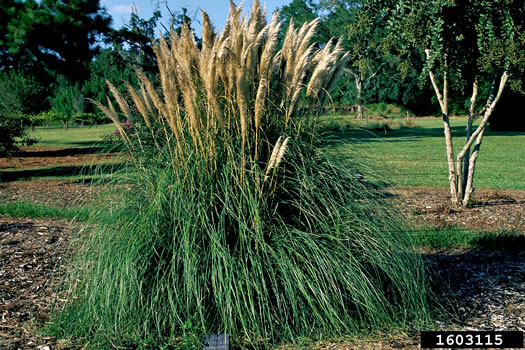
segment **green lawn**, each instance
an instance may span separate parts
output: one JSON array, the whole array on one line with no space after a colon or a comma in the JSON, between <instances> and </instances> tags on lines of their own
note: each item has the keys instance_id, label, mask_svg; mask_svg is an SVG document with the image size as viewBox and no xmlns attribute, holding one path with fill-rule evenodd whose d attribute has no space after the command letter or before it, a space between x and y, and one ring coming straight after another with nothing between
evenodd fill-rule
<instances>
[{"instance_id":1,"label":"green lawn","mask_svg":"<svg viewBox=\"0 0 525 350\"><path fill-rule=\"evenodd\" d=\"M448 187L448 176L442 122L439 118L414 119L418 127L403 127L386 132L380 128L376 131L360 130L349 130L351 121L346 116L337 116L325 121L332 126L336 125L345 130L328 137L333 141L330 145L337 154L344 154L353 155L359 159L364 160L386 172L389 179L396 185L409 186ZM475 181L475 186L479 188L506 189L514 189L525 190L525 133L511 132L492 132L488 130L485 134L476 168ZM458 152L464 143L465 137L464 131L466 119L451 119L451 124L454 140L454 153Z\"/></svg>"},{"instance_id":2,"label":"green lawn","mask_svg":"<svg viewBox=\"0 0 525 350\"><path fill-rule=\"evenodd\" d=\"M61 163L41 163L33 167L6 169L0 170L0 182L5 181L28 180L51 180L92 181L106 176L107 168L123 162L121 158L116 157L111 159L88 159L84 162ZM113 124L107 124L96 127L72 127L67 130L60 128L37 127L34 131L30 131L29 136L38 140L34 147L41 148L58 148L62 149L77 148L85 148L98 147L88 151L95 153L103 149L99 148L109 144L104 144L103 140L114 132L115 128ZM48 152L44 149L35 154L29 155L29 157L62 157L69 156L73 159L78 154L85 154L85 150L71 150L72 154L63 154L58 151L52 150ZM91 174L96 168L96 175Z\"/></svg>"},{"instance_id":3,"label":"green lawn","mask_svg":"<svg viewBox=\"0 0 525 350\"><path fill-rule=\"evenodd\" d=\"M362 122L360 126L377 130L355 130L356 121L347 116L324 116L323 124L332 128L344 130L328 137L332 142L330 146L337 155L350 155L379 169L396 185L413 186L448 187L448 178L442 123L440 118L413 119L417 127L398 127L406 122L403 118L390 121L393 130L383 130L384 121ZM492 132L488 130L485 135L476 169L475 186L479 188L506 189L516 189L525 190L525 162L522 157L525 152L525 133L509 132ZM89 147L114 131L114 126L110 124L97 127L70 128L70 130L37 128L31 135L39 140L38 147ZM465 118L451 120L456 154L464 142Z\"/></svg>"},{"instance_id":4,"label":"green lawn","mask_svg":"<svg viewBox=\"0 0 525 350\"><path fill-rule=\"evenodd\" d=\"M78 147L90 147L94 144L103 140L104 137L112 134L115 129L114 124L108 124L104 125L101 125L96 128L94 127L72 127L67 130L60 128L41 128L37 127L34 131L30 132L29 136L38 140L38 142L35 147L71 148Z\"/></svg>"}]
</instances>

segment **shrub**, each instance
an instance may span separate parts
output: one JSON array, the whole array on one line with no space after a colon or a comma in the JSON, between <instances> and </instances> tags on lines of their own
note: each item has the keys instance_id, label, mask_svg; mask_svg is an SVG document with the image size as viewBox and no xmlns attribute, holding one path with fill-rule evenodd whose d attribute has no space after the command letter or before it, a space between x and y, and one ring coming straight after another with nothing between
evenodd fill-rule
<instances>
[{"instance_id":1,"label":"shrub","mask_svg":"<svg viewBox=\"0 0 525 350\"><path fill-rule=\"evenodd\" d=\"M10 156L14 152L18 150L20 146L36 144L36 140L31 138L27 135L27 127L30 122L29 116L21 115L0 115L0 156Z\"/></svg>"},{"instance_id":2,"label":"shrub","mask_svg":"<svg viewBox=\"0 0 525 350\"><path fill-rule=\"evenodd\" d=\"M97 126L100 123L105 122L103 121L109 122L109 121L106 116L96 113L86 113L78 112L73 115L73 119L76 123L80 123L82 126L85 124Z\"/></svg>"},{"instance_id":3,"label":"shrub","mask_svg":"<svg viewBox=\"0 0 525 350\"><path fill-rule=\"evenodd\" d=\"M0 73L0 115L32 114L40 112L46 105L46 90L33 76L19 71L11 71L8 73Z\"/></svg>"},{"instance_id":4,"label":"shrub","mask_svg":"<svg viewBox=\"0 0 525 350\"><path fill-rule=\"evenodd\" d=\"M70 301L57 316L55 327L67 335L120 346L191 345L208 333L230 333L235 344L259 346L305 337L336 337L361 328L416 323L427 318L424 270L421 260L409 251L410 242L380 192L359 175L354 166L326 157L315 142L315 117L297 113L322 102L345 59L340 47L329 42L321 50L309 43L318 22L307 23L297 30L291 24L279 51L277 47L281 23L275 17L267 27L257 0L248 19L241 19L241 9L233 7L222 34L214 34L207 15L203 13L203 45L199 50L187 26L155 47L159 65L162 96L141 72L137 73L142 85L140 91L127 86L141 121L117 89L109 85L129 127L125 126L112 104L98 106L114 121L137 172L129 175L127 185L114 184L103 207L93 211L87 232L80 237L66 283L65 298Z\"/></svg>"},{"instance_id":5,"label":"shrub","mask_svg":"<svg viewBox=\"0 0 525 350\"><path fill-rule=\"evenodd\" d=\"M400 118L406 116L406 111L396 105L388 104L384 102L377 103L368 105L367 104L367 108L369 112L369 116L377 116L385 118L385 117L392 118Z\"/></svg>"},{"instance_id":6,"label":"shrub","mask_svg":"<svg viewBox=\"0 0 525 350\"><path fill-rule=\"evenodd\" d=\"M69 129L69 123L73 117L74 114L83 112L84 106L84 98L81 93L79 87L76 85L71 85L62 78L59 79L60 83L56 90L55 96L50 100L52 112L54 112L55 117L62 122L65 130Z\"/></svg>"}]
</instances>

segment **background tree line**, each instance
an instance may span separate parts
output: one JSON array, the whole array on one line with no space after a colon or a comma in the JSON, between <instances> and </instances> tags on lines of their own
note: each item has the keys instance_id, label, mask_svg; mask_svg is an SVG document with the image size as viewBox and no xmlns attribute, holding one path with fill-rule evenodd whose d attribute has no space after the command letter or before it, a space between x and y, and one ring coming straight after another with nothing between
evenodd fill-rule
<instances>
[{"instance_id":1,"label":"background tree line","mask_svg":"<svg viewBox=\"0 0 525 350\"><path fill-rule=\"evenodd\" d=\"M133 70L136 66L154 79L156 63L151 41L161 20L161 12L157 10L148 20L133 13L129 22L120 29L111 28L112 18L97 0L74 0L65 2L60 0L5 0L0 5L0 113L3 119L23 117L22 123L37 125L50 120L63 123L66 129L70 121L95 124L105 120L86 99L105 102L108 92L107 79L122 92L126 90L122 81L136 82ZM292 20L296 26L315 18L320 18L320 32L314 39L320 46L325 45L331 38L342 43L351 56L331 96L331 103L336 107L357 106L357 118L364 117L364 104L381 103L395 104L415 115L439 115L439 102L427 77L420 73L427 63L423 50L401 50L402 42L389 36L391 28L385 12L393 2L340 0L293 0L278 10L286 27ZM470 92L460 86L448 100L449 115L468 114ZM192 24L187 12L184 8L169 19L169 24L180 29L183 23ZM506 92L502 98L503 111L524 96L519 92ZM505 113L511 117L513 127L519 129L516 113ZM382 7L385 11L368 11L372 4ZM481 78L479 86L490 85L490 79ZM450 72L452 80L456 72ZM515 11L524 10L518 6Z\"/></svg>"},{"instance_id":2,"label":"background tree line","mask_svg":"<svg viewBox=\"0 0 525 350\"><path fill-rule=\"evenodd\" d=\"M17 119L19 123L38 125L45 121L61 122L66 129L71 121L94 124L106 120L86 99L105 102L109 91L105 80L112 82L119 90L124 91L123 81L129 81L136 85L134 67L155 78L156 62L151 43L162 15L158 9L149 19L140 18L136 12L132 13L129 22L119 29L111 29L112 18L97 0L74 0L65 2L60 0L5 0L0 5L0 114L5 125L7 119ZM183 22L191 23L184 9L180 14L173 16L170 23L179 28Z\"/></svg>"}]
</instances>

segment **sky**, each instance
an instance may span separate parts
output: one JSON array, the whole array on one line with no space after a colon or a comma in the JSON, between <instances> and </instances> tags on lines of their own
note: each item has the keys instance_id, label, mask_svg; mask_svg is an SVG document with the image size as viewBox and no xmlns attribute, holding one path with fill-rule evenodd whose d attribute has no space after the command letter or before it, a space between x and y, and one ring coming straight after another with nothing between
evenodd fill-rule
<instances>
[{"instance_id":1,"label":"sky","mask_svg":"<svg viewBox=\"0 0 525 350\"><path fill-rule=\"evenodd\" d=\"M183 7L187 8L190 17L194 19L192 25L200 37L201 8L206 11L215 27L216 31L220 31L225 24L229 8L229 0L128 0L101 0L101 3L113 18L113 28L119 28L128 21L133 8L135 7L139 16L146 19L150 18L158 3L162 13L161 22L166 25L169 21L169 13L166 9L166 3L172 12L180 13L180 11ZM266 7L267 11L268 21L271 17L271 14L278 8L291 2L291 0L260 0L262 5ZM243 10L248 13L252 4L252 0L244 0ZM239 4L239 0L234 0L235 4Z\"/></svg>"}]
</instances>

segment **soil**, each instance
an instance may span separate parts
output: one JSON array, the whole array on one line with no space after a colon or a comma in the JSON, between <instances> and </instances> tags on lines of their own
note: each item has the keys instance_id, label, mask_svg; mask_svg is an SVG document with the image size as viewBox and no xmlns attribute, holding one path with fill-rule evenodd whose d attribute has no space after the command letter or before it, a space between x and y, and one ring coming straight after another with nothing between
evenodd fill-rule
<instances>
[{"instance_id":1,"label":"soil","mask_svg":"<svg viewBox=\"0 0 525 350\"><path fill-rule=\"evenodd\" d=\"M404 187L388 190L393 194L397 196L402 200L405 213L415 218L418 223L436 227L444 227L453 226L464 229L478 230L490 232L496 232L511 231L525 233L525 191L513 190L498 190L480 189L476 190L472 207L468 208L458 207L453 207L450 202L448 189L442 188Z\"/></svg>"},{"instance_id":2,"label":"soil","mask_svg":"<svg viewBox=\"0 0 525 350\"><path fill-rule=\"evenodd\" d=\"M50 308L53 303L53 292L60 278L62 267L62 261L66 245L69 238L70 226L67 222L61 220L45 219L25 219L0 216L0 349L10 350L19 349L31 349L44 348L47 344L54 349L58 343L54 338L42 336L38 330L42 326L49 315Z\"/></svg>"},{"instance_id":3,"label":"soil","mask_svg":"<svg viewBox=\"0 0 525 350\"><path fill-rule=\"evenodd\" d=\"M94 153L93 149L85 148L73 148L69 149L53 148L46 148L33 147L26 148L21 151L16 153L11 158L0 157L0 170L14 170L31 169L55 167L68 166L68 167L75 166L89 165L99 163L111 163L119 160L121 156L116 153Z\"/></svg>"},{"instance_id":4,"label":"soil","mask_svg":"<svg viewBox=\"0 0 525 350\"><path fill-rule=\"evenodd\" d=\"M92 185L74 181L16 181L0 183L0 203L13 202L19 202L19 201L50 205L51 206L63 208L79 205L83 202L91 200L101 189L100 186Z\"/></svg>"},{"instance_id":5,"label":"soil","mask_svg":"<svg viewBox=\"0 0 525 350\"><path fill-rule=\"evenodd\" d=\"M67 348L66 344L51 337L45 337L39 331L49 316L54 296L53 292L64 270L63 261L67 243L78 228L64 220L15 218L0 216L0 349L60 349ZM454 316L442 318L451 322L439 321L438 327L448 330L525 330L525 241L521 240L510 249L465 249L425 252L423 255L429 269L434 272L432 282L439 301ZM525 191L477 190L473 208L454 208L449 205L447 189L405 187L390 191L401 201L404 212L415 218L420 224L443 227L450 226L487 231L511 231L525 233ZM65 207L92 198L99 191L97 187L69 181L15 181L0 183L0 202L27 201ZM419 341L416 334L395 336L384 336L362 341L324 342L313 346L318 349L417 349ZM9 166L31 167L57 163L62 156L55 155L51 161L45 157L36 157L32 160L12 160L12 164L0 159L0 170ZM64 156L73 162L82 162L82 155Z\"/></svg>"}]
</instances>

